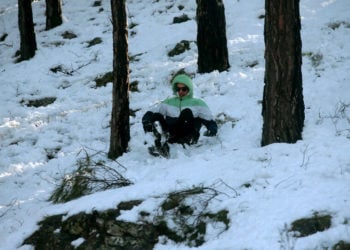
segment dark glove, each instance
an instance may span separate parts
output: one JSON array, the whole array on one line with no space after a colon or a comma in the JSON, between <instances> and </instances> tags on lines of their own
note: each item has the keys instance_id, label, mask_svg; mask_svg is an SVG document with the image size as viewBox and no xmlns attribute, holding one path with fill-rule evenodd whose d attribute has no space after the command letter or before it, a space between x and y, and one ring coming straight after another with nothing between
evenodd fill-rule
<instances>
[{"instance_id":1,"label":"dark glove","mask_svg":"<svg viewBox=\"0 0 350 250\"><path fill-rule=\"evenodd\" d=\"M149 123L143 123L143 128L145 132L152 132L153 130L153 123L147 122Z\"/></svg>"},{"instance_id":2,"label":"dark glove","mask_svg":"<svg viewBox=\"0 0 350 250\"><path fill-rule=\"evenodd\" d=\"M203 135L209 137L215 136L217 134L209 130L206 131L205 131Z\"/></svg>"}]
</instances>

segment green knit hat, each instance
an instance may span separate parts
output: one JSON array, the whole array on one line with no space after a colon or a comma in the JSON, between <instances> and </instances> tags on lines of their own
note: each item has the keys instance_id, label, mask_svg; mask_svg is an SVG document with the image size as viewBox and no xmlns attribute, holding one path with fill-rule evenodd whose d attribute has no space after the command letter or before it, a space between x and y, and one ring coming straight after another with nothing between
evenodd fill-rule
<instances>
[{"instance_id":1,"label":"green knit hat","mask_svg":"<svg viewBox=\"0 0 350 250\"><path fill-rule=\"evenodd\" d=\"M176 88L178 83L182 83L183 84L189 88L189 92L188 96L193 96L193 84L191 79L188 75L182 74L178 74L172 81L172 88L175 95L176 93Z\"/></svg>"}]
</instances>

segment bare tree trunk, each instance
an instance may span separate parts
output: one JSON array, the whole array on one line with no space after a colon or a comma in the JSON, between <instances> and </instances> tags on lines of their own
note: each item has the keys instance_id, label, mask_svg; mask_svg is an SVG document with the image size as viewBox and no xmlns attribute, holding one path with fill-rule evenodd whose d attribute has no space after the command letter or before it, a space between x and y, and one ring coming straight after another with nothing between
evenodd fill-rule
<instances>
[{"instance_id":1,"label":"bare tree trunk","mask_svg":"<svg viewBox=\"0 0 350 250\"><path fill-rule=\"evenodd\" d=\"M61 0L46 0L46 30L48 30L58 26L62 24L62 11Z\"/></svg>"},{"instance_id":2,"label":"bare tree trunk","mask_svg":"<svg viewBox=\"0 0 350 250\"><path fill-rule=\"evenodd\" d=\"M18 0L18 22L20 34L20 60L27 60L33 57L37 48L35 35L34 28L31 0Z\"/></svg>"},{"instance_id":3,"label":"bare tree trunk","mask_svg":"<svg viewBox=\"0 0 350 250\"><path fill-rule=\"evenodd\" d=\"M114 159L120 156L127 151L128 145L130 138L129 111L129 98L128 94L129 86L129 69L128 46L128 39L127 20L125 0L111 0L113 31L113 70L114 74L113 87L113 100L112 109L111 128L110 147L108 157Z\"/></svg>"},{"instance_id":4,"label":"bare tree trunk","mask_svg":"<svg viewBox=\"0 0 350 250\"><path fill-rule=\"evenodd\" d=\"M262 113L264 122L263 126L262 141L262 146L277 142L295 143L297 140L302 139L302 132L304 124L304 103L302 89L302 75L301 66L302 62L301 47L299 5L299 0L282 1L280 0L265 0L266 15L265 20L265 73L265 81Z\"/></svg>"},{"instance_id":5,"label":"bare tree trunk","mask_svg":"<svg viewBox=\"0 0 350 250\"><path fill-rule=\"evenodd\" d=\"M226 30L226 25L224 5L222 0L197 0L197 35L198 57L198 72L203 73L210 72L215 70L222 71L226 70L230 67L228 57Z\"/></svg>"}]
</instances>

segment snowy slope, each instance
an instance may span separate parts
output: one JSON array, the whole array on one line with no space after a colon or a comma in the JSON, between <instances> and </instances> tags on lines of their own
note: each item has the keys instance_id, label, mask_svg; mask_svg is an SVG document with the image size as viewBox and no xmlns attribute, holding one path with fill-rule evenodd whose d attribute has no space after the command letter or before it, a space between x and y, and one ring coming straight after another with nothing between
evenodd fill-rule
<instances>
[{"instance_id":1,"label":"snowy slope","mask_svg":"<svg viewBox=\"0 0 350 250\"><path fill-rule=\"evenodd\" d=\"M296 219L311 216L316 212L332 215L332 227L324 232L293 240L289 245L295 249L321 249L329 247L341 240L350 240L350 140L350 43L350 6L347 0L302 0L300 4L302 20L304 100L306 116L303 140L293 144L275 144L260 148L262 123L261 110L264 70L264 48L263 27L264 1L225 1L228 44L231 68L228 72L203 74L196 74L197 47L191 42L191 50L170 59L166 53L182 40L196 41L195 1L181 1L161 0L152 3L134 0L128 0L129 23L137 24L129 33L129 55L139 55L130 65L130 81L138 81L139 92L130 93L130 105L133 110L139 110L131 120L131 132L130 151L117 160L125 169L115 162L108 163L134 182L132 186L93 194L61 205L54 205L47 200L63 175L74 170L83 150L93 155L97 152L108 152L110 130L109 126L111 107L111 84L101 88L95 88L95 77L112 70L112 40L109 1L102 1L102 7L93 7L91 1L77 0L65 0L63 6L64 24L52 30L45 31L45 1L33 1L33 11L38 49L34 59L15 64L13 56L19 47L16 3L11 0L2 0L0 4L0 35L7 33L7 38L0 45L0 187L0 249L31 249L21 245L23 240L38 228L37 223L45 216L66 212L70 214L113 207L121 201L136 199L149 200L142 207L151 211L156 208L152 198L172 191L199 185L214 187L225 195L211 204L212 209L229 209L230 229L218 236L208 234L208 242L197 249L287 249L284 228ZM148 156L141 120L142 115L153 105L171 94L169 82L172 74L182 68L194 75L195 95L206 100L216 118L229 120L220 126L218 136L214 138L200 137L200 146L184 149L179 146L172 146L170 160ZM38 108L25 106L28 101L45 97L57 97L53 104ZM172 24L173 18L186 13L192 20L184 23ZM166 245L158 244L155 249L189 249L170 243ZM88 47L88 42L97 37L103 39L101 44ZM67 31L76 34L75 39L64 39L61 34ZM59 66L72 74L50 71ZM122 216L132 221L135 216L132 211ZM186 7L182 10L177 9L180 4Z\"/></svg>"}]
</instances>

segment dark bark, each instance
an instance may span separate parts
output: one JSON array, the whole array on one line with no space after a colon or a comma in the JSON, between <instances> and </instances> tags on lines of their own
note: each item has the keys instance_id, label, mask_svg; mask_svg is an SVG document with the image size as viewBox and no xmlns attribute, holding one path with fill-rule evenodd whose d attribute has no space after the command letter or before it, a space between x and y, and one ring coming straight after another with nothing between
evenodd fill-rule
<instances>
[{"instance_id":1,"label":"dark bark","mask_svg":"<svg viewBox=\"0 0 350 250\"><path fill-rule=\"evenodd\" d=\"M20 34L20 60L27 60L33 57L37 48L35 35L34 28L31 0L18 0L18 22Z\"/></svg>"},{"instance_id":2,"label":"dark bark","mask_svg":"<svg viewBox=\"0 0 350 250\"><path fill-rule=\"evenodd\" d=\"M111 128L110 147L108 157L114 159L120 156L127 151L128 145L130 138L129 111L129 98L128 94L129 86L129 69L128 46L128 39L127 20L125 0L111 0L113 31L113 70L114 74L113 85L113 98L111 122Z\"/></svg>"},{"instance_id":3,"label":"dark bark","mask_svg":"<svg viewBox=\"0 0 350 250\"><path fill-rule=\"evenodd\" d=\"M230 67L229 63L228 54L226 32L226 25L224 5L222 0L197 0L197 35L198 57L198 72L203 73L210 72L215 70L222 71L226 70Z\"/></svg>"},{"instance_id":4,"label":"dark bark","mask_svg":"<svg viewBox=\"0 0 350 250\"><path fill-rule=\"evenodd\" d=\"M304 103L302 89L302 75L301 66L302 62L301 47L299 5L299 0L282 1L280 0L265 0L265 6L266 12L264 32L265 42L265 81L262 112L263 120L262 146L277 142L295 143L297 140L302 139L302 132L304 124Z\"/></svg>"},{"instance_id":5,"label":"dark bark","mask_svg":"<svg viewBox=\"0 0 350 250\"><path fill-rule=\"evenodd\" d=\"M46 30L48 30L58 26L62 24L62 9L61 0L46 0Z\"/></svg>"}]
</instances>

